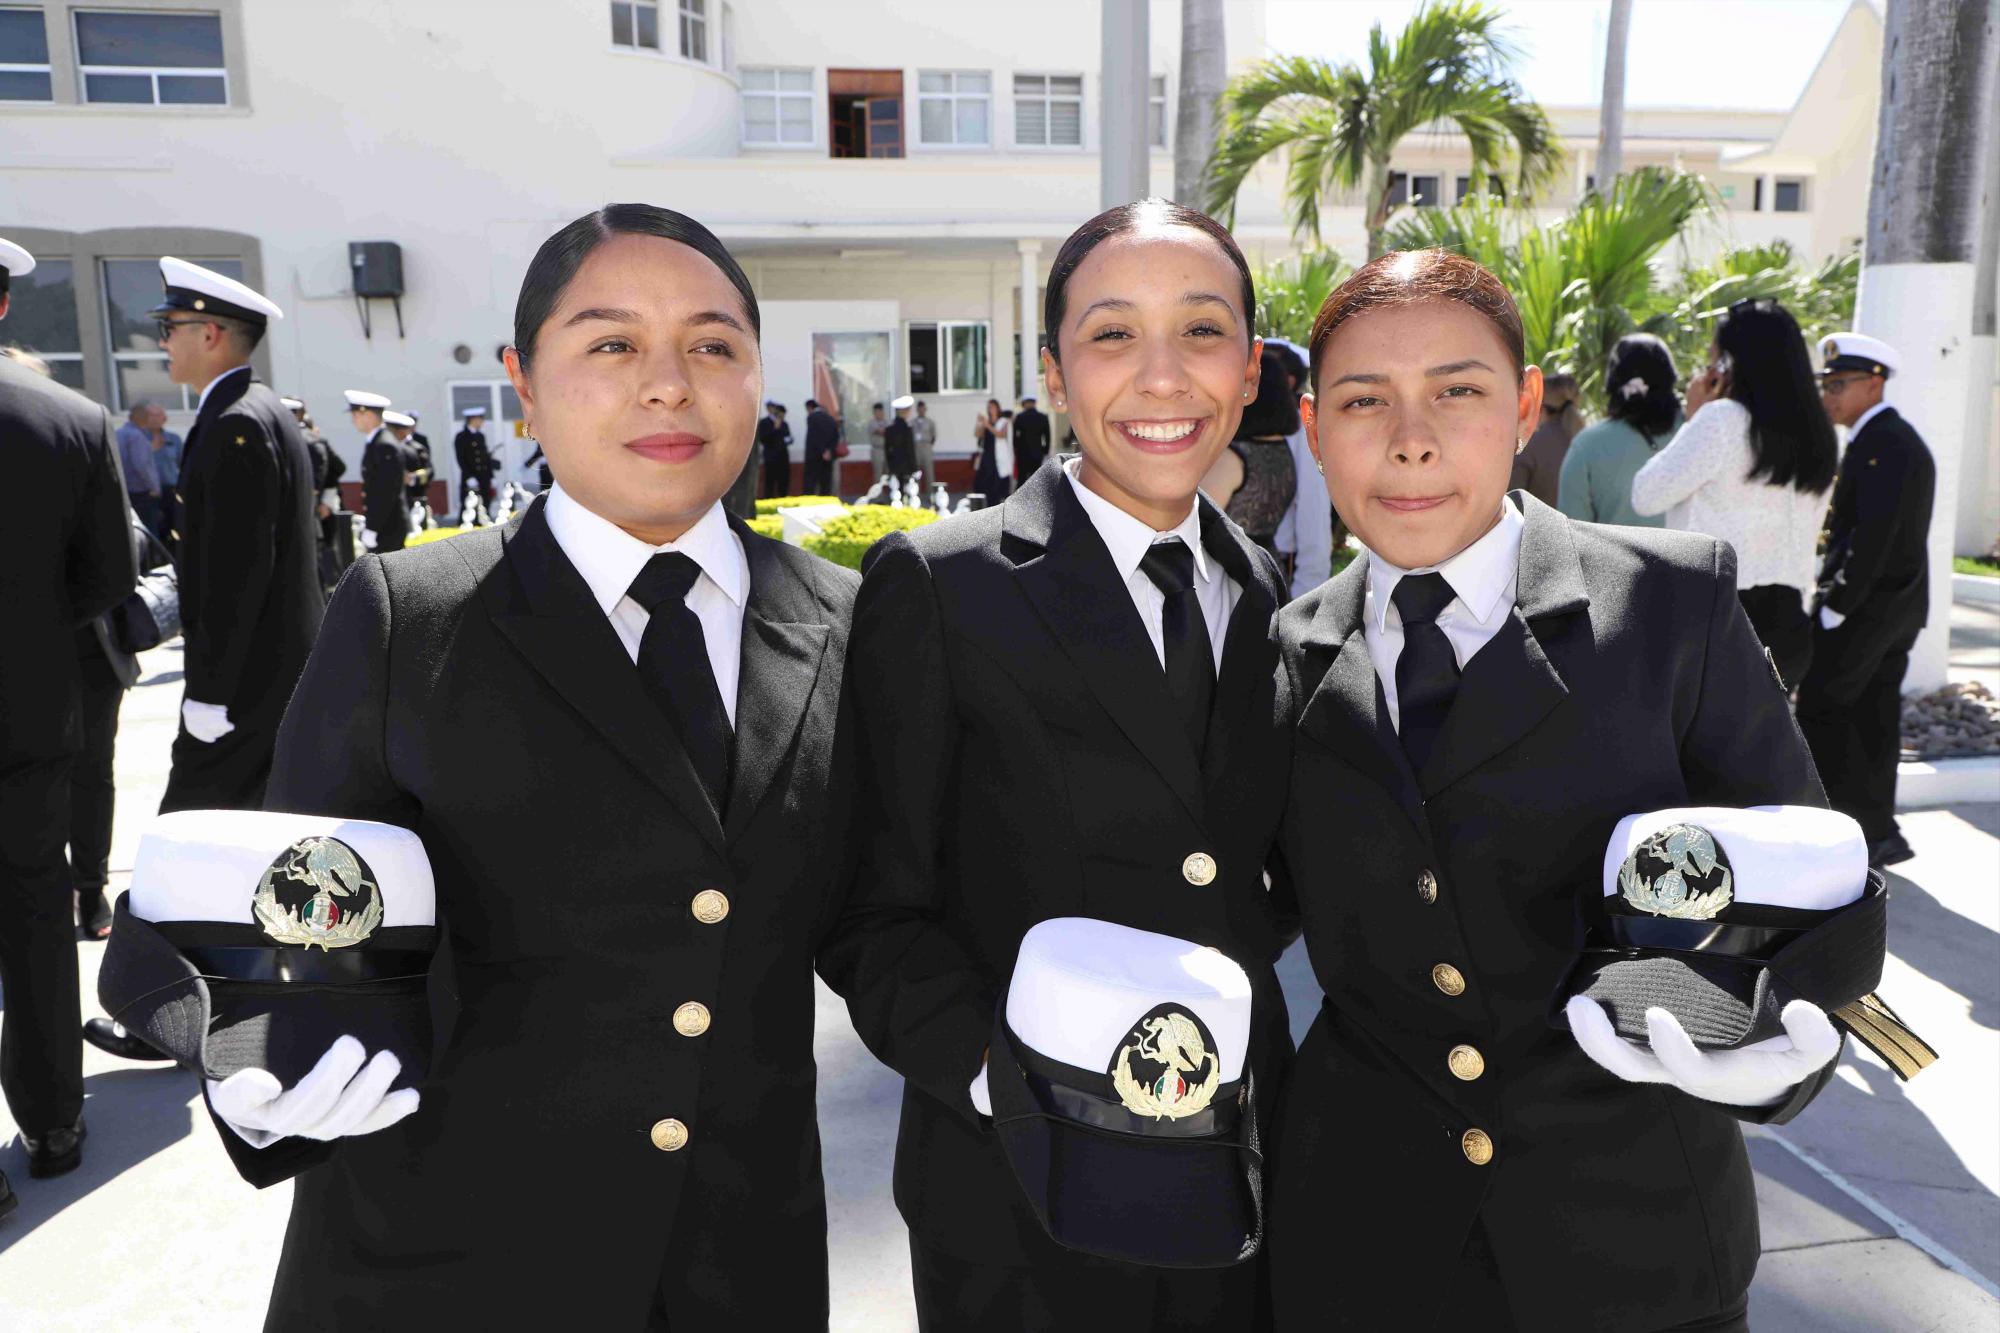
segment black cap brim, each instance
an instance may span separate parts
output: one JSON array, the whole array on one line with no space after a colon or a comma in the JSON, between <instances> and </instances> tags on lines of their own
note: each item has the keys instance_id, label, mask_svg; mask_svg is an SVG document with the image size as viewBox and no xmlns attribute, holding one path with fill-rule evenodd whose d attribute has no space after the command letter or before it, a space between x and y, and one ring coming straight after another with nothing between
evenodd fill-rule
<instances>
[{"instance_id":1,"label":"black cap brim","mask_svg":"<svg viewBox=\"0 0 2000 1333\"><path fill-rule=\"evenodd\" d=\"M1230 1267L1254 1257L1262 1243L1262 1160L1256 1136L1253 1081L1246 1072L1239 1134L1224 1138L1158 1138L1114 1133L1054 1115L1040 1103L1015 1055L1014 1038L1005 1021L1003 998L989 1055L988 1084L996 1134L1014 1176L1045 1231L1064 1248L1095 1256L1153 1267L1198 1269Z\"/></svg>"},{"instance_id":2,"label":"black cap brim","mask_svg":"<svg viewBox=\"0 0 2000 1333\"><path fill-rule=\"evenodd\" d=\"M339 1036L352 1035L371 1054L391 1050L403 1065L394 1088L418 1083L429 1061L431 1025L426 973L412 962L425 950L408 948L409 937L396 939L395 965L364 977L365 968L346 967L360 979L281 979L302 962L334 968L357 960L315 957L295 946L225 946L213 952L229 956L231 976L197 964L154 924L131 914L121 894L98 976L98 998L111 1018L204 1078L221 1080L246 1068L264 1068L289 1087L310 1071Z\"/></svg>"}]
</instances>

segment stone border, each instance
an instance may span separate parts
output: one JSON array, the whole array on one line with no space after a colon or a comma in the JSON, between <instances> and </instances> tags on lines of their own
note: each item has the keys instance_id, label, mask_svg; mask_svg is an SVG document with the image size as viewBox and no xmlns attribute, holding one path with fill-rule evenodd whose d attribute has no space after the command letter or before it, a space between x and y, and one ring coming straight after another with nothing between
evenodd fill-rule
<instances>
[{"instance_id":1,"label":"stone border","mask_svg":"<svg viewBox=\"0 0 2000 1333\"><path fill-rule=\"evenodd\" d=\"M2000 578L1953 572L1953 601L1971 603L2000 604Z\"/></svg>"},{"instance_id":2,"label":"stone border","mask_svg":"<svg viewBox=\"0 0 2000 1333\"><path fill-rule=\"evenodd\" d=\"M2000 802L2000 756L1971 756L1930 760L1905 761L1899 764L1896 806L1899 810L1950 804Z\"/></svg>"}]
</instances>

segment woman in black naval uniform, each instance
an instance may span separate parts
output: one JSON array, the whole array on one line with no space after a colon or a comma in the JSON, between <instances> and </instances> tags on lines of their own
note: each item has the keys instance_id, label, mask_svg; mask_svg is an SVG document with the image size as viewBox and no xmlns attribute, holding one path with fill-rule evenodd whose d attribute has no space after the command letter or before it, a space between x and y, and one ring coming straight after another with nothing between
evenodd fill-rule
<instances>
[{"instance_id":1,"label":"woman in black naval uniform","mask_svg":"<svg viewBox=\"0 0 2000 1333\"><path fill-rule=\"evenodd\" d=\"M438 1048L415 1111L388 1129L332 1144L285 1138L260 1151L223 1129L238 1168L261 1183L317 1162L299 1178L267 1325L274 1330L451 1327L716 1330L824 1328L828 1312L824 1206L814 1100L812 957L834 904L836 721L854 574L751 532L717 504L743 468L763 396L757 302L742 271L709 230L666 209L625 203L579 218L543 244L524 279L507 367L558 483L517 521L356 564L343 581L283 727L268 807L390 821L418 832L433 864L444 944L431 970Z\"/></svg>"},{"instance_id":2,"label":"woman in black naval uniform","mask_svg":"<svg viewBox=\"0 0 2000 1333\"><path fill-rule=\"evenodd\" d=\"M873 1052L906 1078L895 1174L896 1201L910 1229L918 1323L923 1330L1252 1329L1263 1324L1261 1263L1208 1271L1152 1269L1086 1258L1060 1248L1040 1229L972 1092L1023 933L1045 918L1084 915L1194 940L1229 953L1253 978L1257 1008L1250 1068L1267 1089L1291 1048L1273 963L1296 929L1264 877L1287 769L1269 626L1284 593L1274 563L1196 491L1258 384L1260 341L1251 335L1252 281L1239 249L1212 219L1158 199L1110 210L1073 233L1055 259L1047 288L1044 363L1053 399L1074 421L1082 456L1038 469L1006 504L887 539L872 550L857 603L848 674L856 714L858 870L844 915L819 964Z\"/></svg>"},{"instance_id":3,"label":"woman in black naval uniform","mask_svg":"<svg viewBox=\"0 0 2000 1333\"><path fill-rule=\"evenodd\" d=\"M1330 295L1315 324L1305 426L1341 517L1367 548L1366 556L1280 613L1277 638L1299 712L1282 848L1297 882L1313 968L1327 998L1288 1076L1274 1153L1271 1268L1279 1327L1287 1329L1533 1330L1538 1333L1740 1328L1758 1248L1756 1204L1738 1120L1775 1123L1791 1117L1824 1085L1840 1043L1821 1019L1822 1046L1788 1024L1770 1073L1752 1068L1761 1052L1711 1053L1702 1096L1671 1084L1622 1082L1556 1023L1611 831L1625 814L1678 806L1826 803L1783 691L1738 601L1732 550L1702 535L1575 523L1507 485L1513 455L1539 419L1540 374L1524 363L1521 317L1499 281L1463 257L1428 251L1383 256Z\"/></svg>"}]
</instances>

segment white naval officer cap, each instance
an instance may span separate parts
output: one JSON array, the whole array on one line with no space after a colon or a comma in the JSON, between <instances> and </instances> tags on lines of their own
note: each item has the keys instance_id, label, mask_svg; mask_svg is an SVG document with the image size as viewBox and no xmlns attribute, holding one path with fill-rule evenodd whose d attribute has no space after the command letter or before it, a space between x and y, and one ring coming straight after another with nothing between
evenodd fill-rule
<instances>
[{"instance_id":1,"label":"white naval officer cap","mask_svg":"<svg viewBox=\"0 0 2000 1333\"><path fill-rule=\"evenodd\" d=\"M163 300L148 312L156 315L171 311L184 311L235 318L261 328L269 321L283 319L283 312L274 302L241 282L184 260L169 256L159 261L164 293Z\"/></svg>"},{"instance_id":2,"label":"white naval officer cap","mask_svg":"<svg viewBox=\"0 0 2000 1333\"><path fill-rule=\"evenodd\" d=\"M895 398L890 405L893 410L903 410L913 408L915 404L914 396L906 394Z\"/></svg>"},{"instance_id":3,"label":"white naval officer cap","mask_svg":"<svg viewBox=\"0 0 2000 1333\"><path fill-rule=\"evenodd\" d=\"M36 266L36 260L23 247L4 238L0 238L0 270L11 276L24 276L33 271Z\"/></svg>"},{"instance_id":4,"label":"white naval officer cap","mask_svg":"<svg viewBox=\"0 0 2000 1333\"><path fill-rule=\"evenodd\" d=\"M488 414L484 407L466 407L461 413L462 418L466 419L483 418Z\"/></svg>"},{"instance_id":5,"label":"white naval officer cap","mask_svg":"<svg viewBox=\"0 0 2000 1333\"><path fill-rule=\"evenodd\" d=\"M381 893L382 927L431 926L435 920L435 883L423 842L411 830L375 821L258 811L190 810L158 815L144 831L132 868L128 902L133 915L152 922L189 921L259 924L253 901L262 875L304 841L330 839L345 845L370 872Z\"/></svg>"},{"instance_id":6,"label":"white naval officer cap","mask_svg":"<svg viewBox=\"0 0 2000 1333\"><path fill-rule=\"evenodd\" d=\"M288 409L295 412L303 411L306 405L301 399L291 396L280 396L280 403Z\"/></svg>"},{"instance_id":7,"label":"white naval officer cap","mask_svg":"<svg viewBox=\"0 0 2000 1333\"><path fill-rule=\"evenodd\" d=\"M412 416L404 412L393 410L387 410L382 413L384 424L402 427L413 427L416 423Z\"/></svg>"},{"instance_id":8,"label":"white naval officer cap","mask_svg":"<svg viewBox=\"0 0 2000 1333\"><path fill-rule=\"evenodd\" d=\"M1852 371L1889 377L1899 369L1900 359L1894 348L1878 339L1850 331L1831 334L1821 338L1819 345L1823 375L1840 371Z\"/></svg>"},{"instance_id":9,"label":"white naval officer cap","mask_svg":"<svg viewBox=\"0 0 2000 1333\"><path fill-rule=\"evenodd\" d=\"M350 409L361 408L380 410L389 408L392 400L387 396L369 391L353 389L343 389L343 395Z\"/></svg>"},{"instance_id":10,"label":"white naval officer cap","mask_svg":"<svg viewBox=\"0 0 2000 1333\"><path fill-rule=\"evenodd\" d=\"M1627 815L1616 827L1606 847L1603 865L1603 893L1607 898L1621 893L1623 866L1652 838L1678 825L1708 832L1730 872L1732 900L1739 904L1827 912L1856 902L1867 886L1867 844L1860 825L1846 814L1818 807L1773 805L1744 808L1724 807L1673 808Z\"/></svg>"}]
</instances>

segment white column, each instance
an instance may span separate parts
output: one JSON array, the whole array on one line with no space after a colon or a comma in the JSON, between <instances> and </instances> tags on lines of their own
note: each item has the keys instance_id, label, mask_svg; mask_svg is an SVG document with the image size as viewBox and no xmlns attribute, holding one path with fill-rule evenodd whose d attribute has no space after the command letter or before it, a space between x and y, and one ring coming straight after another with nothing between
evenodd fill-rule
<instances>
[{"instance_id":1,"label":"white column","mask_svg":"<svg viewBox=\"0 0 2000 1333\"><path fill-rule=\"evenodd\" d=\"M1018 335L1020 351L1020 372L1016 397L1038 396L1039 361L1037 300L1039 240L1022 239L1016 241L1020 261Z\"/></svg>"},{"instance_id":2,"label":"white column","mask_svg":"<svg viewBox=\"0 0 2000 1333\"><path fill-rule=\"evenodd\" d=\"M1148 134L1150 0L1102 0L1100 150L1100 207L1106 209L1145 197L1150 193L1150 164Z\"/></svg>"}]
</instances>

